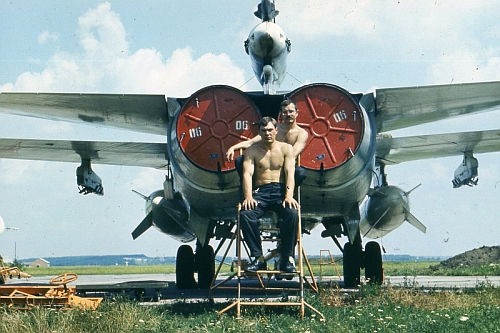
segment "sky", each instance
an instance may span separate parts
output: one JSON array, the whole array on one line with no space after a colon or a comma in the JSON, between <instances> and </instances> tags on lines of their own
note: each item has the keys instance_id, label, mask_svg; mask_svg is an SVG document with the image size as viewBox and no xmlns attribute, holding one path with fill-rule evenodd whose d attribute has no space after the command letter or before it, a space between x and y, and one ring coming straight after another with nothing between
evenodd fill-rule
<instances>
[{"instance_id":1,"label":"sky","mask_svg":"<svg viewBox=\"0 0 500 333\"><path fill-rule=\"evenodd\" d=\"M245 91L260 90L242 43L259 20L254 15L258 0L230 1L91 1L0 1L0 91L43 92L147 93L186 98L202 87L215 84L227 84ZM280 90L293 90L306 83L323 82L338 85L353 93L366 93L378 88L385 88L499 80L500 74L500 1L430 0L399 1L387 0L328 1L312 0L277 0L276 6L280 13L276 20L292 43L286 78ZM174 256L180 243L152 229L134 241L130 234L144 217L144 202L132 189L147 195L163 186L164 172L145 168L93 165L93 169L103 180L104 196L79 195L76 183L76 164L2 159L0 163L0 215L7 226L19 230L6 230L0 237L0 254L7 258L22 258L78 255L143 254L150 256ZM422 183L411 195L411 212L427 226L427 234L421 233L407 223L380 240L387 254L406 254L418 256L452 256L478 247L499 245L500 153L475 155L479 162L479 186L452 189L453 171L462 163L462 156L404 163L386 168L389 183L408 190ZM99 127L0 114L0 138L17 138L165 142L165 137ZM401 136L500 128L500 110L396 131L393 136ZM307 254L316 255L322 250L329 250L336 255L341 253L330 239L320 239L320 226L303 239Z\"/></svg>"}]
</instances>

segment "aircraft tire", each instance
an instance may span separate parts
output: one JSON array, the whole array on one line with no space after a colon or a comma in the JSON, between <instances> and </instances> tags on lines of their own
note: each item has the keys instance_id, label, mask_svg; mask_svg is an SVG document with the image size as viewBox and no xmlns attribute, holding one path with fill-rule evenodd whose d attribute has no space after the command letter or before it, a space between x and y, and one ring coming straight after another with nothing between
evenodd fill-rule
<instances>
[{"instance_id":1,"label":"aircraft tire","mask_svg":"<svg viewBox=\"0 0 500 333\"><path fill-rule=\"evenodd\" d=\"M380 246L377 242L372 241L368 242L365 248L365 277L373 284L382 284L384 278L383 273L382 256Z\"/></svg>"},{"instance_id":2,"label":"aircraft tire","mask_svg":"<svg viewBox=\"0 0 500 333\"><path fill-rule=\"evenodd\" d=\"M198 247L195 257L196 266L198 271L198 287L201 289L209 289L212 283L213 278L215 274L215 257L213 247L209 245L204 246L206 247Z\"/></svg>"},{"instance_id":3,"label":"aircraft tire","mask_svg":"<svg viewBox=\"0 0 500 333\"><path fill-rule=\"evenodd\" d=\"M348 242L344 246L343 262L344 278L344 288L353 288L357 287L360 283L360 275L361 259L362 261L361 254L362 254L358 247Z\"/></svg>"},{"instance_id":4,"label":"aircraft tire","mask_svg":"<svg viewBox=\"0 0 500 333\"><path fill-rule=\"evenodd\" d=\"M194 254L191 246L187 245L181 245L178 249L177 253L176 262L176 285L178 289L191 289L196 287L196 283L194 277L195 264L194 259Z\"/></svg>"}]
</instances>

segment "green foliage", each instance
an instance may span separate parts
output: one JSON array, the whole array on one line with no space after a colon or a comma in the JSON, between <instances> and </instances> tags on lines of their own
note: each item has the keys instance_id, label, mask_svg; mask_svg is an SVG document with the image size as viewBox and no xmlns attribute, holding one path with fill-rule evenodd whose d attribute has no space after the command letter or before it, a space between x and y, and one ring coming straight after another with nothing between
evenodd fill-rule
<instances>
[{"instance_id":1,"label":"green foliage","mask_svg":"<svg viewBox=\"0 0 500 333\"><path fill-rule=\"evenodd\" d=\"M21 271L25 266L26 265L17 259L14 259L12 263L11 262L10 267L16 267L20 269Z\"/></svg>"}]
</instances>

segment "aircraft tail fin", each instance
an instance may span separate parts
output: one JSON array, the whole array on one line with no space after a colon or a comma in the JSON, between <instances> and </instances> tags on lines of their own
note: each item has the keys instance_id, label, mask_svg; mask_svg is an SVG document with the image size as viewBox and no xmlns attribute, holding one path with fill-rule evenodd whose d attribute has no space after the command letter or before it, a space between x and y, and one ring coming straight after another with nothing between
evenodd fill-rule
<instances>
[{"instance_id":1,"label":"aircraft tail fin","mask_svg":"<svg viewBox=\"0 0 500 333\"><path fill-rule=\"evenodd\" d=\"M132 236L134 240L137 238L149 229L149 228L153 226L152 219L152 213L150 212L141 222L132 233Z\"/></svg>"},{"instance_id":2,"label":"aircraft tail fin","mask_svg":"<svg viewBox=\"0 0 500 333\"><path fill-rule=\"evenodd\" d=\"M409 223L419 230L424 233L426 233L426 228L414 215L409 212L407 212L406 219Z\"/></svg>"},{"instance_id":3,"label":"aircraft tail fin","mask_svg":"<svg viewBox=\"0 0 500 333\"><path fill-rule=\"evenodd\" d=\"M273 3L269 0L262 0L260 4L258 6L258 10L254 12L255 16L261 19L263 20L261 21L268 22L274 20L275 18L279 13L279 11L275 10L275 4Z\"/></svg>"}]
</instances>

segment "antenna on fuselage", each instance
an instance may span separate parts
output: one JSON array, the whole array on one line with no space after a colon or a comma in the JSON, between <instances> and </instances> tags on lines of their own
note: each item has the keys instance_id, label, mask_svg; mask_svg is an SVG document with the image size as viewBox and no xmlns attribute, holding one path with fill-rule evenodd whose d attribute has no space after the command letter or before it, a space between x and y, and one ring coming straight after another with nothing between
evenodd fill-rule
<instances>
[{"instance_id":1,"label":"antenna on fuselage","mask_svg":"<svg viewBox=\"0 0 500 333\"><path fill-rule=\"evenodd\" d=\"M144 195L137 191L133 189L132 190L132 191L141 197L145 200L148 201L150 198L149 197Z\"/></svg>"}]
</instances>

